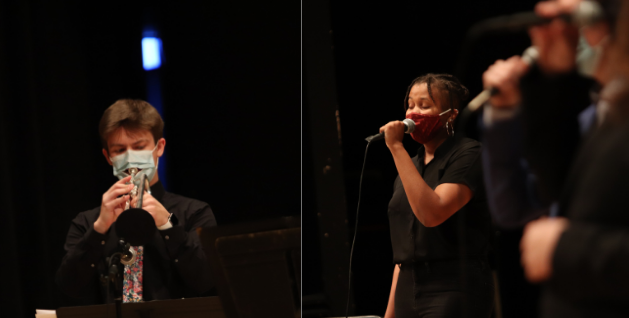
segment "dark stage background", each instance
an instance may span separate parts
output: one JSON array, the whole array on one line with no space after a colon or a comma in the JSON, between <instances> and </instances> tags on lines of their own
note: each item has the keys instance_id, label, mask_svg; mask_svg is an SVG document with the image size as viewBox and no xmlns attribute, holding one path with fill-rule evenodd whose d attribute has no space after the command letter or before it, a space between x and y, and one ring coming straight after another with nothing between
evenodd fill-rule
<instances>
[{"instance_id":1,"label":"dark stage background","mask_svg":"<svg viewBox=\"0 0 629 318\"><path fill-rule=\"evenodd\" d=\"M479 93L482 87L482 72L497 59L522 53L531 44L526 32L481 37L468 53L463 53L465 34L472 25L487 18L524 11L531 11L537 1L426 1L410 0L379 2L349 1L330 1L327 8L313 0L305 0L304 5L304 30L310 30L327 41L311 35L304 36L304 48L310 45L327 51L333 58L327 66L337 82L316 82L312 74L323 68L310 60L304 59L304 81L313 80L312 86L304 85L304 92L303 243L304 252L303 275L304 317L344 316L345 301L343 297L341 311L333 304L338 301L330 297L330 277L320 269L330 264L346 268L349 260L348 243L353 235L360 175L366 143L364 138L378 132L378 128L389 121L404 119L403 100L408 84L416 77L427 72L456 74L469 89L472 97ZM382 142L370 146L364 175L360 216L353 266L353 313L357 315L384 315L390 290L393 269L387 209L397 171L387 146ZM324 108L308 104L311 99L306 97L314 91L324 90L326 85L334 85L336 101L331 102L339 115L345 200L339 199L336 205L345 206L347 238L338 239L338 245L345 249L342 257L329 257L329 250L320 248L329 239L322 229L328 222L321 216L322 210L315 203L318 198L333 195L316 184L325 174L324 163L318 164L316 157L317 144L327 137L312 123ZM524 283L519 262L518 243L521 231L497 231L497 254L493 257L500 276L503 317L536 317L536 287ZM405 144L408 151L414 156L419 145L406 136ZM479 138L475 124L477 118L472 118L468 135ZM309 27L329 18L328 29ZM339 140L326 138L330 146L338 147ZM336 288L343 288L346 284L343 278L336 281ZM328 114L328 121L334 121L333 114ZM307 10L311 6L321 10Z\"/></svg>"},{"instance_id":2,"label":"dark stage background","mask_svg":"<svg viewBox=\"0 0 629 318\"><path fill-rule=\"evenodd\" d=\"M220 224L300 214L300 3L295 1L111 1L107 2L7 0L0 2L0 212L0 234L3 256L0 263L1 317L33 317L35 308L55 308L69 303L59 293L54 283L54 275L64 253L63 246L70 221L80 212L99 206L103 193L117 180L102 155L97 127L102 112L118 98L146 98L146 73L143 69L140 43L143 27L151 22L160 31L166 61L160 70L164 109L168 191L209 202Z\"/></svg>"}]
</instances>

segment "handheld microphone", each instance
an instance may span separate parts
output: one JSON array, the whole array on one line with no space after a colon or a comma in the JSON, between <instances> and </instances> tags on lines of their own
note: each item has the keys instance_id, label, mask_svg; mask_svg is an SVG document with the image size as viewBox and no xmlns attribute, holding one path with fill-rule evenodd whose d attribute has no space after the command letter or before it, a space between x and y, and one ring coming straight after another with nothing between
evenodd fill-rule
<instances>
[{"instance_id":1,"label":"handheld microphone","mask_svg":"<svg viewBox=\"0 0 629 318\"><path fill-rule=\"evenodd\" d=\"M493 87L491 87L484 90L472 100L468 104L467 108L472 112L476 111L490 99L490 97L495 95L499 93L499 90ZM534 64L538 57L539 53L536 47L532 46L524 51L522 55L523 62L530 66L530 65Z\"/></svg>"},{"instance_id":2,"label":"handheld microphone","mask_svg":"<svg viewBox=\"0 0 629 318\"><path fill-rule=\"evenodd\" d=\"M405 127L405 132L406 134L410 134L414 131L415 127L415 122L408 118L402 121L404 124L406 128ZM370 136L364 139L369 143L373 141L384 139L384 131L383 133L379 133L375 135Z\"/></svg>"}]
</instances>

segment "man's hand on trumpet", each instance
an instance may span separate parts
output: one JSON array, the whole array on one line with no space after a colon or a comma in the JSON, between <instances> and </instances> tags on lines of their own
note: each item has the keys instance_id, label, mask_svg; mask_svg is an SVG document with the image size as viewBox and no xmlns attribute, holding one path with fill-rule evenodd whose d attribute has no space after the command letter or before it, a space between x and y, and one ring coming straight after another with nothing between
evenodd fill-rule
<instances>
[{"instance_id":1,"label":"man's hand on trumpet","mask_svg":"<svg viewBox=\"0 0 629 318\"><path fill-rule=\"evenodd\" d=\"M129 198L128 193L133 189L134 185L132 184L125 184L131 180L131 176L128 176L115 183L108 191L103 194L99 217L94 224L94 230L101 234L105 234L116 220L119 215L124 211L125 204Z\"/></svg>"},{"instance_id":2,"label":"man's hand on trumpet","mask_svg":"<svg viewBox=\"0 0 629 318\"><path fill-rule=\"evenodd\" d=\"M143 197L142 207L141 208L150 213L153 218L154 218L156 226L159 227L165 225L168 221L170 214L159 201L152 196L152 195L145 191ZM136 207L137 203L138 197L137 195L136 197L132 199L131 204L132 207Z\"/></svg>"}]
</instances>

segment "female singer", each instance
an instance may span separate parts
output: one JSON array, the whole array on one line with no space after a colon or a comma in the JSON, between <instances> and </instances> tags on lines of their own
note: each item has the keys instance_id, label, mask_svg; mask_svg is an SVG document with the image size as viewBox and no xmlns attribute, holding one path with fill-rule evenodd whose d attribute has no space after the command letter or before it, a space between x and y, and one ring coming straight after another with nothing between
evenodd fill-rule
<instances>
[{"instance_id":1,"label":"female singer","mask_svg":"<svg viewBox=\"0 0 629 318\"><path fill-rule=\"evenodd\" d=\"M400 121L393 121L380 128L380 132L384 132L387 146L391 152L399 175L395 181L394 192L388 208L395 267L390 295L385 318L426 317L490 317L493 307L493 281L487 258L491 233L491 223L485 197L481 166L481 146L479 142L466 138L455 138L453 123L463 102L468 97L468 91L454 76L446 74L428 74L413 80L408 89L405 101L406 117L417 123L412 138L420 144L417 155L411 158L401 143L406 126Z\"/></svg>"}]
</instances>

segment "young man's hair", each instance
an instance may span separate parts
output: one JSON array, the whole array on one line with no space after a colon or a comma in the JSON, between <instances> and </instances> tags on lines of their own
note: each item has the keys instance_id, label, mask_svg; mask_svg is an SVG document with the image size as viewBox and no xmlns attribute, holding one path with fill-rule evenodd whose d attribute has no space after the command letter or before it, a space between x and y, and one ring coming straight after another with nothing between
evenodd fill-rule
<instances>
[{"instance_id":1,"label":"young man's hair","mask_svg":"<svg viewBox=\"0 0 629 318\"><path fill-rule=\"evenodd\" d=\"M445 101L440 101L442 110L446 110L450 108L459 109L463 103L468 97L469 93L468 89L454 76L449 74L438 74L428 73L428 74L415 78L408 87L404 102L404 110L408 109L408 100L410 92L413 86L419 84L426 83L428 92L431 99L436 103L432 93L432 87L436 87L442 94L442 96L447 95L448 101L448 107L445 107Z\"/></svg>"},{"instance_id":2,"label":"young man's hair","mask_svg":"<svg viewBox=\"0 0 629 318\"><path fill-rule=\"evenodd\" d=\"M149 130L153 136L155 143L163 137L163 131L164 123L160 115L156 109L146 101L135 99L120 99L106 109L100 121L99 128L99 132L103 148L108 151L107 139L111 133L121 127L130 132L141 130Z\"/></svg>"}]
</instances>

